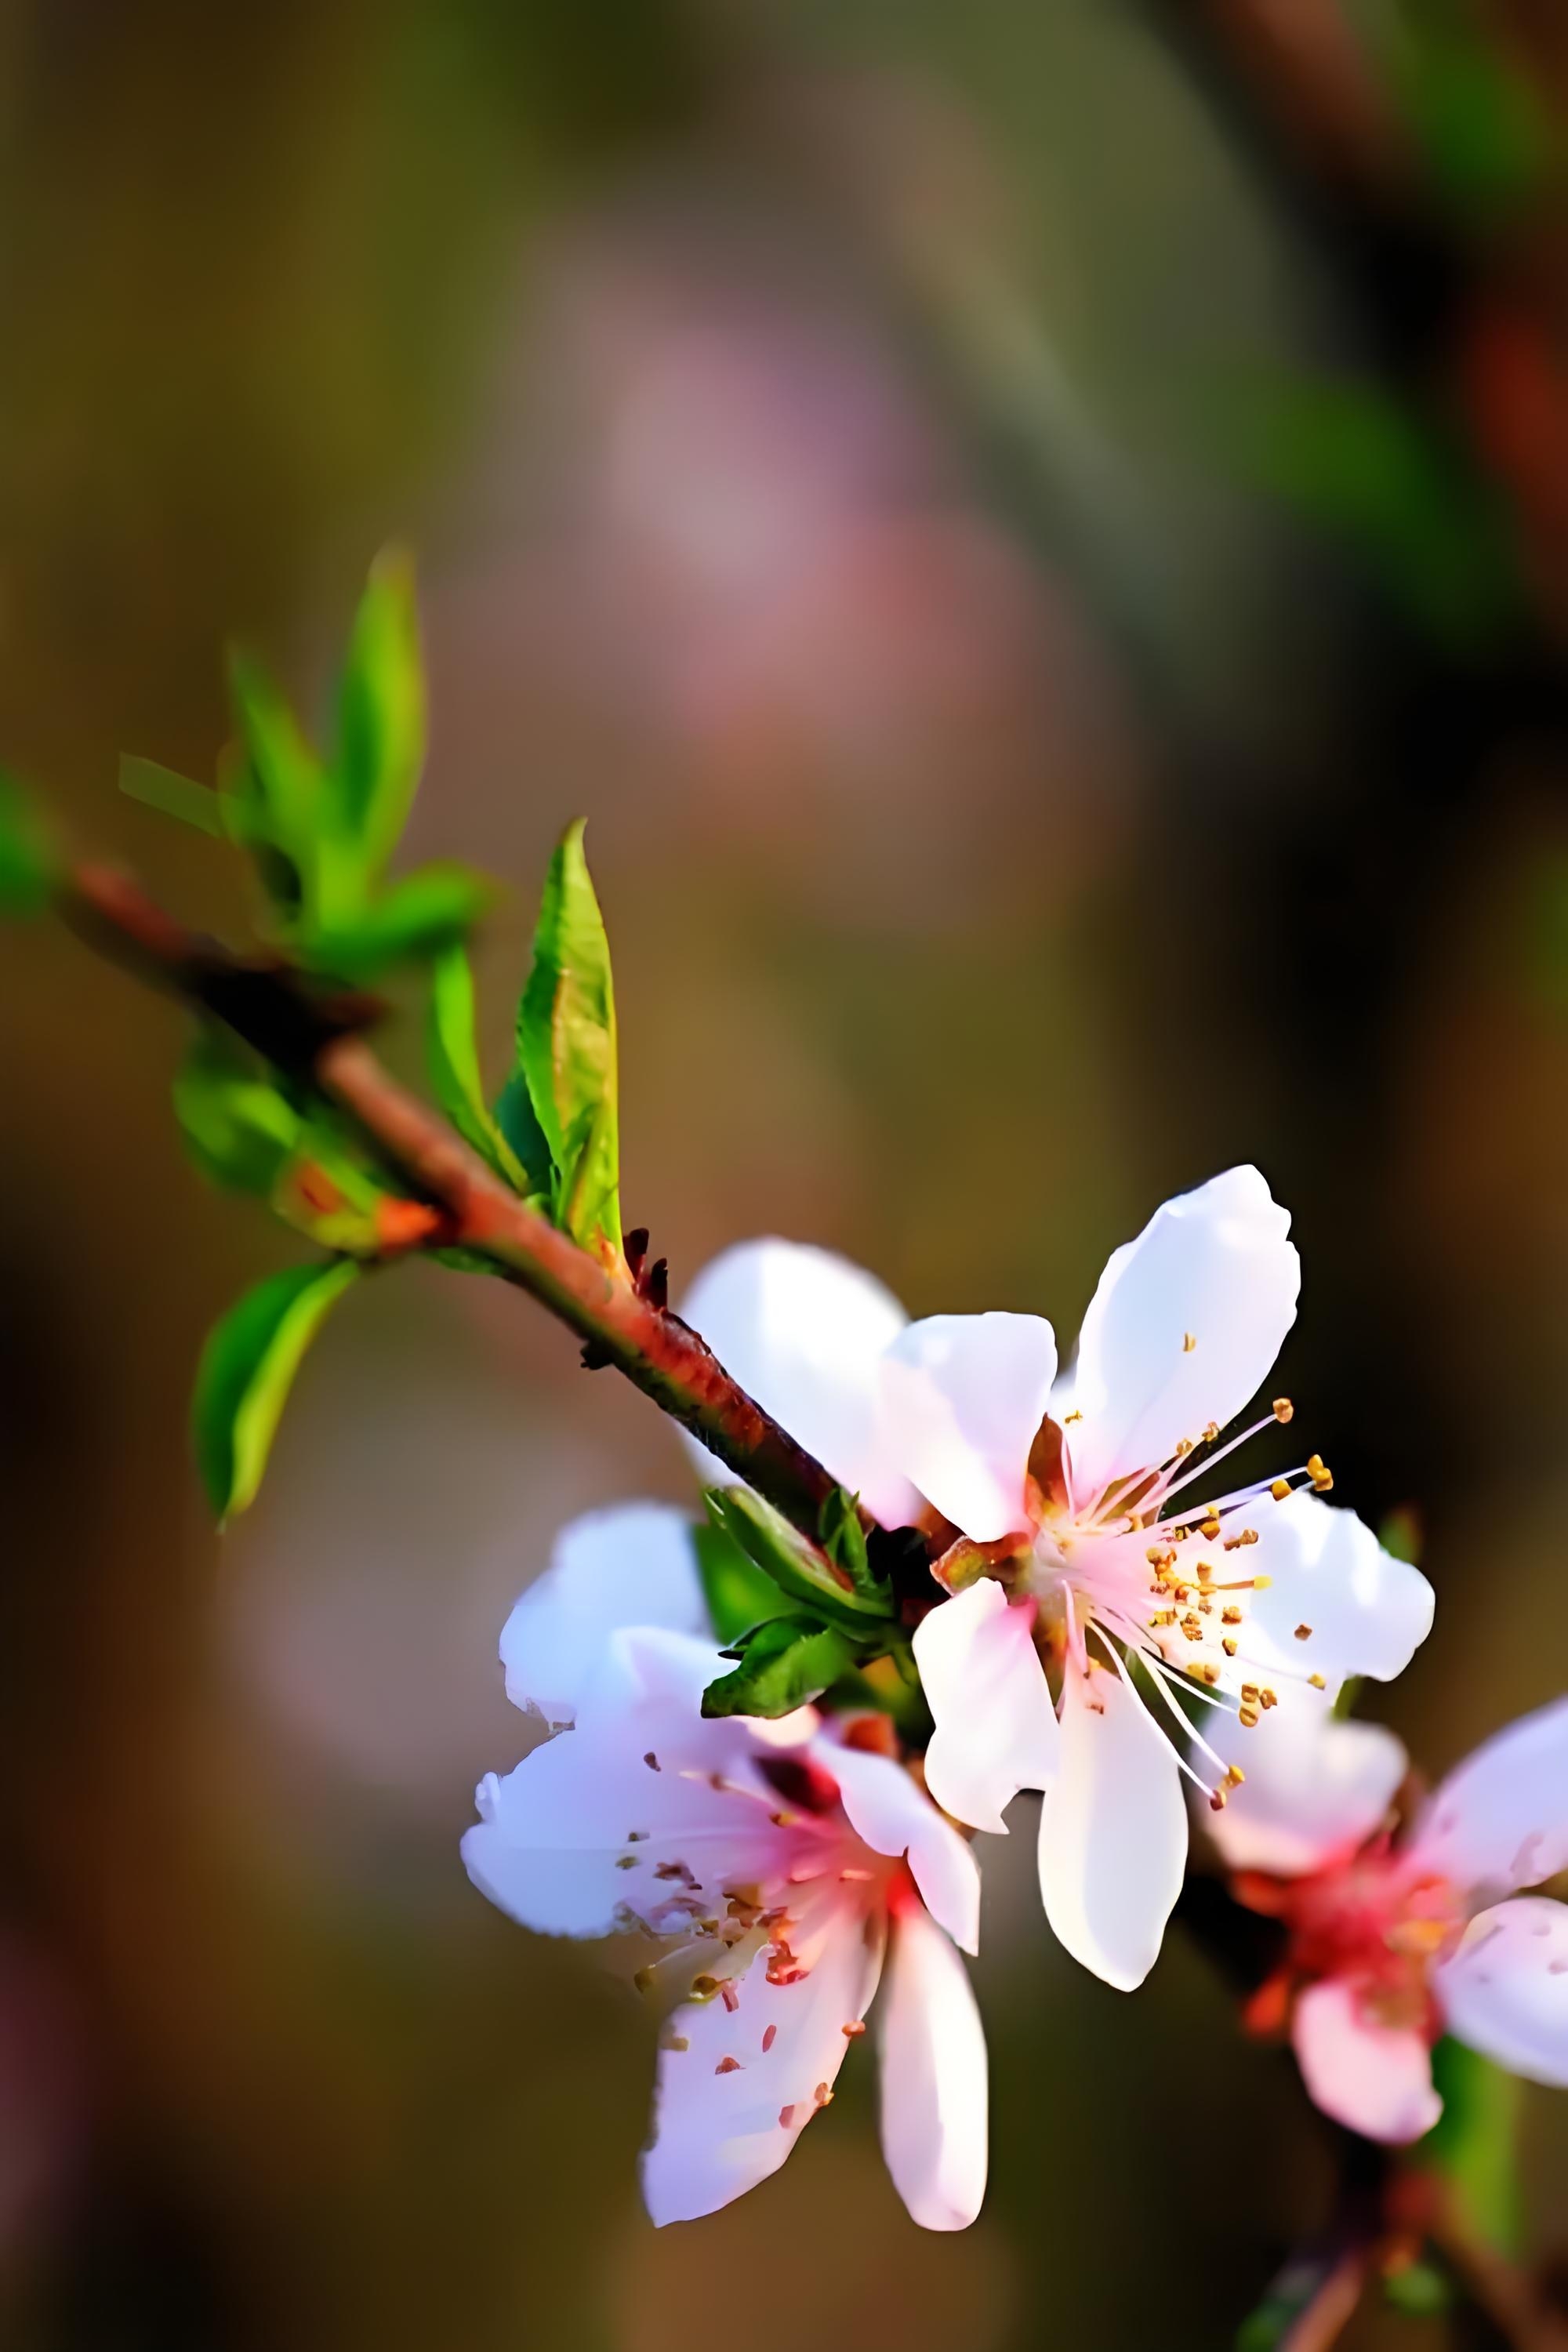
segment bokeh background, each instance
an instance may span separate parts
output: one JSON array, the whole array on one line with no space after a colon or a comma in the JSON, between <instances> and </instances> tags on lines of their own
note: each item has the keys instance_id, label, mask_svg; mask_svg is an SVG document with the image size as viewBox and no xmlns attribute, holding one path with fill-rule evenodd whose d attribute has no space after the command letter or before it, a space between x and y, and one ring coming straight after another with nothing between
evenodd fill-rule
<instances>
[{"instance_id":1,"label":"bokeh background","mask_svg":"<svg viewBox=\"0 0 1568 2352\"><path fill-rule=\"evenodd\" d=\"M1074 1328L1103 1258L1169 1192L1253 1158L1296 1215L1307 1284L1283 1378L1349 1502L1420 1513L1439 1625L1384 1713L1434 1769L1568 1681L1568 25L1553 0L277 0L267 9L10 0L0 14L0 751L184 913L237 930L245 898L225 856L116 794L122 749L207 775L224 737L222 642L250 633L307 698L323 688L369 555L395 534L420 551L435 741L410 849L491 866L513 893L482 944L486 1041L499 1073L548 846L583 812L616 957L624 1055L625 1202L682 1278L732 1237L776 1229L874 1264L915 1312L1012 1304ZM634 2193L652 2051L640 2007L581 1953L527 1938L471 1892L457 1859L476 1777L525 1744L494 1663L500 1622L565 1516L610 1497L689 1491L668 1429L510 1292L410 1269L351 1301L306 1369L258 1509L220 1544L195 1492L183 1422L203 1328L289 1242L186 1168L166 1108L178 1022L60 937L0 939L0 2340L32 2352L487 2352L534 2343L660 2352L719 2333L752 2347L1220 2347L1331 2193L1328 2149L1282 2057L1237 2038L1226 1994L1179 1932L1135 2001L1073 1969L1037 1916L1027 1833L990 1843L983 1990L994 2056L993 2192L973 2232L931 2239L909 2224L878 2163L869 2060L775 2181L711 2222L655 2235ZM1568 2099L1534 2093L1524 2112L1531 2246L1568 2256ZM1444 2328L1371 2307L1348 2342L1422 2347Z\"/></svg>"}]
</instances>

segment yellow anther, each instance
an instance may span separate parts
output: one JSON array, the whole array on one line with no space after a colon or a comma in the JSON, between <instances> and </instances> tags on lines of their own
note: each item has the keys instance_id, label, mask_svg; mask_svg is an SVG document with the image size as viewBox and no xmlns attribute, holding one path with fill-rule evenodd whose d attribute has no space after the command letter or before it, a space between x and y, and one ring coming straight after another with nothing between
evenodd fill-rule
<instances>
[{"instance_id":1,"label":"yellow anther","mask_svg":"<svg viewBox=\"0 0 1568 2352\"><path fill-rule=\"evenodd\" d=\"M1205 1540L1212 1542L1220 1539L1221 1525L1217 1514L1212 1511L1199 1523L1200 1531Z\"/></svg>"},{"instance_id":2,"label":"yellow anther","mask_svg":"<svg viewBox=\"0 0 1568 2352\"><path fill-rule=\"evenodd\" d=\"M1272 1579L1268 1574L1258 1574L1250 1580L1250 1589L1256 1591L1267 1591L1271 1586Z\"/></svg>"},{"instance_id":3,"label":"yellow anther","mask_svg":"<svg viewBox=\"0 0 1568 2352\"><path fill-rule=\"evenodd\" d=\"M1326 1689L1326 1679L1321 1674L1314 1673L1308 1679L1310 1686L1321 1691Z\"/></svg>"},{"instance_id":4,"label":"yellow anther","mask_svg":"<svg viewBox=\"0 0 1568 2352\"><path fill-rule=\"evenodd\" d=\"M1184 1437L1178 1441L1174 1451L1176 1458L1183 1458L1194 1450L1194 1441L1188 1437Z\"/></svg>"},{"instance_id":5,"label":"yellow anther","mask_svg":"<svg viewBox=\"0 0 1568 2352\"><path fill-rule=\"evenodd\" d=\"M1292 1402L1289 1398L1281 1397L1273 1401L1271 1408L1274 1416L1280 1424L1288 1424L1293 1417L1294 1408Z\"/></svg>"},{"instance_id":6,"label":"yellow anther","mask_svg":"<svg viewBox=\"0 0 1568 2352\"><path fill-rule=\"evenodd\" d=\"M1226 1636L1222 1638L1222 1647L1228 1657L1234 1658L1237 1652L1238 1643L1233 1637Z\"/></svg>"},{"instance_id":7,"label":"yellow anther","mask_svg":"<svg viewBox=\"0 0 1568 2352\"><path fill-rule=\"evenodd\" d=\"M1196 1347L1196 1337L1193 1332L1188 1331L1184 1334L1183 1349L1184 1353L1191 1353Z\"/></svg>"},{"instance_id":8,"label":"yellow anther","mask_svg":"<svg viewBox=\"0 0 1568 2352\"><path fill-rule=\"evenodd\" d=\"M1270 1709L1278 1704L1278 1693L1272 1688L1265 1685L1259 1693L1260 1704L1265 1710Z\"/></svg>"},{"instance_id":9,"label":"yellow anther","mask_svg":"<svg viewBox=\"0 0 1568 2352\"><path fill-rule=\"evenodd\" d=\"M1226 1778L1232 1786L1238 1786L1244 1783L1246 1776L1239 1766L1233 1763L1227 1767Z\"/></svg>"},{"instance_id":10,"label":"yellow anther","mask_svg":"<svg viewBox=\"0 0 1568 2352\"><path fill-rule=\"evenodd\" d=\"M1244 1614L1238 1606L1233 1604L1225 1608L1222 1613L1222 1622L1232 1625L1240 1624Z\"/></svg>"},{"instance_id":11,"label":"yellow anther","mask_svg":"<svg viewBox=\"0 0 1568 2352\"><path fill-rule=\"evenodd\" d=\"M1282 1501L1288 1498L1292 1491L1289 1482L1282 1477L1272 1482L1269 1491L1274 1500Z\"/></svg>"},{"instance_id":12,"label":"yellow anther","mask_svg":"<svg viewBox=\"0 0 1568 2352\"><path fill-rule=\"evenodd\" d=\"M1248 1705L1243 1705L1239 1711L1238 1719L1243 1727L1249 1728L1255 1727L1259 1719L1258 1713L1255 1706Z\"/></svg>"}]
</instances>

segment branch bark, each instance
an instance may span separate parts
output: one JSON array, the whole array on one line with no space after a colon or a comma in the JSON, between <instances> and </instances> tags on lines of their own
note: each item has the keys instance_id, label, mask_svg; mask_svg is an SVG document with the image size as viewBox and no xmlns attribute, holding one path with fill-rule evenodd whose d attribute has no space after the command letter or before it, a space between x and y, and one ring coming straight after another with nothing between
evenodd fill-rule
<instances>
[{"instance_id":1,"label":"branch bark","mask_svg":"<svg viewBox=\"0 0 1568 2352\"><path fill-rule=\"evenodd\" d=\"M130 879L108 868L85 864L69 871L58 893L61 912L80 939L145 982L226 1026L287 1076L310 1085L350 1119L384 1164L446 1218L445 1241L480 1253L577 1335L592 1365L612 1365L809 1537L816 1538L822 1507L837 1482L725 1372L705 1342L679 1318L604 1266L507 1188L435 1112L386 1072L362 1035L382 1009L372 997L317 992L287 963L237 957L216 941L182 927Z\"/></svg>"}]
</instances>

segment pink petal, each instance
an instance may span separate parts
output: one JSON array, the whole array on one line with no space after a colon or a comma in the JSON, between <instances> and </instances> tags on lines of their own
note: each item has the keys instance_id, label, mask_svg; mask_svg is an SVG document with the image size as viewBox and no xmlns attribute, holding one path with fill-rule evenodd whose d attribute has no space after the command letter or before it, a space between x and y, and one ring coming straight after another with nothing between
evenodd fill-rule
<instances>
[{"instance_id":1,"label":"pink petal","mask_svg":"<svg viewBox=\"0 0 1568 2352\"><path fill-rule=\"evenodd\" d=\"M1085 1673L1070 1666L1063 1681L1060 1771L1041 1811L1038 1868L1047 1916L1059 1940L1080 1963L1118 1989L1132 1990L1142 1981L1159 1954L1163 1929L1182 1884L1189 1837L1175 1753L1120 1676L1107 1666Z\"/></svg>"},{"instance_id":2,"label":"pink petal","mask_svg":"<svg viewBox=\"0 0 1568 2352\"><path fill-rule=\"evenodd\" d=\"M1270 1584L1249 1602L1246 1644L1249 1658L1264 1680L1269 1666L1289 1673L1321 1673L1331 1692L1351 1674L1388 1681L1402 1672L1431 1628L1436 1600L1431 1586L1419 1570L1384 1549L1371 1529L1352 1511L1329 1505L1310 1492L1298 1492L1281 1505L1268 1498L1246 1515L1258 1539L1246 1556L1248 1571L1268 1575ZM1311 1631L1299 1639L1295 1628L1304 1622Z\"/></svg>"},{"instance_id":3,"label":"pink petal","mask_svg":"<svg viewBox=\"0 0 1568 2352\"><path fill-rule=\"evenodd\" d=\"M1199 1796L1200 1820L1227 1865L1290 1876L1311 1871L1361 1843L1382 1822L1408 1767L1405 1748L1393 1732L1374 1724L1334 1718L1330 1699L1300 1685L1281 1684L1278 1704L1249 1731L1233 1715L1217 1712L1205 1718L1204 1734L1221 1759L1237 1765L1246 1777L1216 1815Z\"/></svg>"},{"instance_id":4,"label":"pink petal","mask_svg":"<svg viewBox=\"0 0 1568 2352\"><path fill-rule=\"evenodd\" d=\"M732 2013L720 1999L675 2009L661 2039L657 2082L654 2137L642 2159L642 2182L647 2209L657 2226L714 2212L779 2168L833 2085L849 2043L844 2028L862 2023L880 1974L883 1948L882 1921L847 1906L807 1976L790 1985L769 1985L760 1958L738 1984L739 2005Z\"/></svg>"},{"instance_id":5,"label":"pink petal","mask_svg":"<svg viewBox=\"0 0 1568 2352\"><path fill-rule=\"evenodd\" d=\"M959 1820L997 1833L1005 1830L1002 1812L1021 1787L1047 1788L1056 1775L1059 1748L1058 1728L1046 1678L1033 1642L1034 1603L1011 1604L998 1581L984 1578L929 1612L914 1633L913 1649L936 1728L925 1757L926 1783L938 1804Z\"/></svg>"},{"instance_id":6,"label":"pink petal","mask_svg":"<svg viewBox=\"0 0 1568 2352\"><path fill-rule=\"evenodd\" d=\"M1568 1906L1545 1897L1521 1897L1502 1903L1473 1918L1456 1954L1436 1970L1435 1982L1450 2032L1502 2067L1527 2079L1558 2087L1568 2087Z\"/></svg>"},{"instance_id":7,"label":"pink petal","mask_svg":"<svg viewBox=\"0 0 1568 2352\"><path fill-rule=\"evenodd\" d=\"M519 1707L535 1709L556 1727L574 1719L580 1696L611 1633L621 1626L656 1626L696 1636L708 1632L709 1621L696 1566L689 1514L658 1504L627 1503L590 1513L569 1524L557 1537L547 1569L521 1594L504 1627L500 1646L509 1696Z\"/></svg>"},{"instance_id":8,"label":"pink petal","mask_svg":"<svg viewBox=\"0 0 1568 2352\"><path fill-rule=\"evenodd\" d=\"M911 1906L895 1919L887 1983L879 2011L882 2148L894 2183L915 2222L934 2231L962 2229L973 2221L984 2199L987 2168L988 2090L984 2037L967 1973L948 1938L924 1911Z\"/></svg>"},{"instance_id":9,"label":"pink petal","mask_svg":"<svg viewBox=\"0 0 1568 2352\"><path fill-rule=\"evenodd\" d=\"M1435 1793L1417 1827L1412 1848L1422 1865L1487 1901L1544 1881L1568 1866L1568 1697L1552 1703L1499 1732L1451 1772Z\"/></svg>"},{"instance_id":10,"label":"pink petal","mask_svg":"<svg viewBox=\"0 0 1568 2352\"><path fill-rule=\"evenodd\" d=\"M1417 2031L1384 2026L1364 2012L1355 1987L1343 1979L1327 1979L1310 1988L1296 2001L1292 2038L1308 2092L1323 2113L1366 2138L1399 2145L1421 2137L1436 2122L1443 2104L1433 2087L1429 2044Z\"/></svg>"},{"instance_id":11,"label":"pink petal","mask_svg":"<svg viewBox=\"0 0 1568 2352\"><path fill-rule=\"evenodd\" d=\"M1083 1416L1066 1430L1074 1499L1089 1500L1117 1476L1164 1463L1183 1437L1196 1439L1211 1420L1225 1428L1266 1381L1295 1315L1300 1281L1298 1255L1287 1238L1289 1222L1256 1169L1243 1165L1163 1205L1135 1240L1117 1250L1108 1263L1082 1326L1075 1370L1058 1395L1053 1416L1060 1421L1070 1407Z\"/></svg>"},{"instance_id":12,"label":"pink petal","mask_svg":"<svg viewBox=\"0 0 1568 2352\"><path fill-rule=\"evenodd\" d=\"M1045 1413L1056 1371L1057 1348L1050 1325L1033 1315L991 1314L936 1317L908 1326L888 1349L882 1363L882 1410L888 1444L900 1469L949 1519L978 1542L997 1538L1025 1525L1024 1482L1030 1451Z\"/></svg>"},{"instance_id":13,"label":"pink petal","mask_svg":"<svg viewBox=\"0 0 1568 2352\"><path fill-rule=\"evenodd\" d=\"M914 1517L919 1500L884 1442L878 1413L879 1359L908 1319L898 1301L876 1278L828 1251L776 1238L741 1244L721 1254L699 1274L681 1302L681 1312L738 1381L886 1526L900 1527ZM733 1474L692 1442L700 1473L705 1484L731 1484Z\"/></svg>"},{"instance_id":14,"label":"pink petal","mask_svg":"<svg viewBox=\"0 0 1568 2352\"><path fill-rule=\"evenodd\" d=\"M932 1916L963 1949L973 1953L977 1948L979 1923L979 1868L972 1847L946 1821L903 1768L884 1756L824 1742L818 1752L825 1766L837 1780L846 1814L859 1837L877 1853L907 1856L915 1884Z\"/></svg>"}]
</instances>

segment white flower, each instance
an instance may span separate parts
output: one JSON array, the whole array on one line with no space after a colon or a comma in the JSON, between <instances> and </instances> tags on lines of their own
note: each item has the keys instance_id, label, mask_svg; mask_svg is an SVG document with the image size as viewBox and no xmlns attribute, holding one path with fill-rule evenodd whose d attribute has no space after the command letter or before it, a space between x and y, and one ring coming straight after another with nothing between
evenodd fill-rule
<instances>
[{"instance_id":1,"label":"white flower","mask_svg":"<svg viewBox=\"0 0 1568 2352\"><path fill-rule=\"evenodd\" d=\"M687 1630L701 1608L686 1521L679 1513L637 1505L596 1514L565 1531L550 1569L510 1618L504 1641L509 1692L557 1723L573 1722L503 1778L489 1775L477 1791L480 1821L463 1839L463 1860L479 1889L525 1926L547 1933L598 1937L623 1927L667 1939L665 1954L638 1976L643 1988L674 2002L660 2037L654 2137L643 2160L645 2200L658 2224L712 2212L779 2168L811 2116L827 2102L849 2042L859 2034L887 1960L888 1982L879 2011L882 2146L895 2183L915 2220L930 2229L960 2229L975 2218L985 2186L987 2100L984 2036L957 1945L973 1952L978 1927L978 1872L972 1851L899 1765L804 1708L780 1722L702 1718L700 1695L723 1666L713 1643ZM657 1601L665 1623L627 1622Z\"/></svg>"},{"instance_id":2,"label":"white flower","mask_svg":"<svg viewBox=\"0 0 1568 2352\"><path fill-rule=\"evenodd\" d=\"M1266 1379L1295 1314L1300 1268L1286 1217L1255 1169L1237 1168L1162 1208L1137 1239L1112 1255L1084 1320L1075 1368L1062 1377L1051 1325L1034 1316L995 1313L905 1322L882 1287L844 1263L773 1240L730 1251L697 1279L682 1310L738 1379L875 1507L906 1514L911 1486L966 1539L968 1584L923 1618L914 1648L937 1728L925 1764L932 1797L957 1818L994 1832L1018 1789L1046 1790L1039 1847L1043 1898L1053 1928L1075 1956L1115 1986L1135 1987L1153 1963L1183 1875L1188 1834L1178 1775L1191 1771L1178 1688L1255 1723L1291 1677L1336 1690L1346 1675L1395 1675L1429 1629L1434 1601L1424 1577L1384 1552L1364 1525L1319 1499L1333 1483L1320 1458L1227 1489L1215 1466L1247 1438L1292 1418L1284 1398L1230 1437L1223 1433Z\"/></svg>"},{"instance_id":3,"label":"white flower","mask_svg":"<svg viewBox=\"0 0 1568 2352\"><path fill-rule=\"evenodd\" d=\"M1258 2023L1282 2022L1288 2013L1302 2076L1318 2106L1368 2138L1404 2143L1429 2130L1441 2110L1429 2063L1432 2042L1445 2032L1516 2074L1568 2088L1568 1905L1517 1893L1568 1867L1568 1699L1549 1706L1496 1735L1448 1776L1401 1838L1387 1830L1389 1807L1405 1771L1405 1754L1392 1732L1333 1717L1327 1703L1310 1692L1290 1695L1249 1748L1246 1780L1211 1830L1242 1900L1286 1923L1289 1937L1283 1967L1255 2005Z\"/></svg>"}]
</instances>

